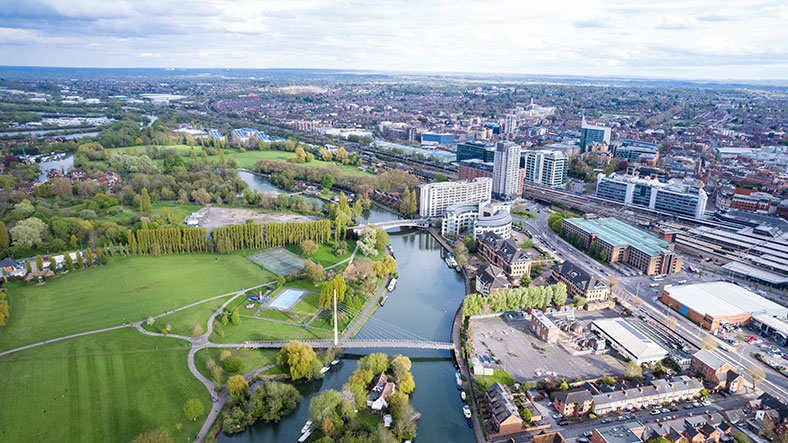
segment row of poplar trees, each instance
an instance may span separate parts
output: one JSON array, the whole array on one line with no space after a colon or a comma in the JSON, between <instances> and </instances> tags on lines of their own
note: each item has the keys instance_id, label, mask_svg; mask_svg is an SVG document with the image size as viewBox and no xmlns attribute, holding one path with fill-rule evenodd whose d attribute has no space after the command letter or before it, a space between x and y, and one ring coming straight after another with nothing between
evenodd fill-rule
<instances>
[{"instance_id":1,"label":"row of poplar trees","mask_svg":"<svg viewBox=\"0 0 788 443\"><path fill-rule=\"evenodd\" d=\"M128 244L132 253L147 254L155 254L205 252L208 250L208 235L206 229L200 228L182 227L178 228L142 229L128 233Z\"/></svg>"},{"instance_id":2,"label":"row of poplar trees","mask_svg":"<svg viewBox=\"0 0 788 443\"><path fill-rule=\"evenodd\" d=\"M315 220L317 221L287 222L249 223L242 225L231 225L214 228L212 236L217 245L217 251L224 252L235 250L271 247L298 244L305 240L311 240L318 244L327 242L331 235L331 224L329 220Z\"/></svg>"}]
</instances>

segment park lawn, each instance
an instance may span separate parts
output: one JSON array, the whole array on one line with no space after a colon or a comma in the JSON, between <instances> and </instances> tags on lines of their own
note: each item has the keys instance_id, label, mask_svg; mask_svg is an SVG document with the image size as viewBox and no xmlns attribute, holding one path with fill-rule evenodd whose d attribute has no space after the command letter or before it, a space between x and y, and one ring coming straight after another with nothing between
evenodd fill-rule
<instances>
[{"instance_id":1,"label":"park lawn","mask_svg":"<svg viewBox=\"0 0 788 443\"><path fill-rule=\"evenodd\" d=\"M301 301L292 308L290 311L310 314L314 314L317 310L319 306L320 292L310 292L303 297Z\"/></svg>"},{"instance_id":2,"label":"park lawn","mask_svg":"<svg viewBox=\"0 0 788 443\"><path fill-rule=\"evenodd\" d=\"M347 254L337 257L334 254L334 248L325 244L320 244L317 252L316 252L310 256L303 254L299 245L287 246L284 248L295 254L306 259L309 259L326 267L332 266L350 257L356 245L356 240L348 239L347 242Z\"/></svg>"},{"instance_id":3,"label":"park lawn","mask_svg":"<svg viewBox=\"0 0 788 443\"><path fill-rule=\"evenodd\" d=\"M538 218L538 214L528 210L514 210L510 212L512 216L523 219L529 219Z\"/></svg>"},{"instance_id":4,"label":"park lawn","mask_svg":"<svg viewBox=\"0 0 788 443\"><path fill-rule=\"evenodd\" d=\"M5 327L0 329L0 350L6 350L52 338L134 322L208 298L275 280L274 275L260 268L239 254L218 255L210 254L156 256L112 257L110 264L58 276L43 285L8 284L6 288L13 313Z\"/></svg>"},{"instance_id":5,"label":"park lawn","mask_svg":"<svg viewBox=\"0 0 788 443\"><path fill-rule=\"evenodd\" d=\"M228 296L202 303L198 305L176 312L166 315L155 320L154 325L148 325L145 321L142 325L144 329L153 332L160 333L169 325L171 327L167 333L177 335L192 336L192 330L195 325L199 325L205 332L210 316L216 311L234 295L228 295Z\"/></svg>"},{"instance_id":6,"label":"park lawn","mask_svg":"<svg viewBox=\"0 0 788 443\"><path fill-rule=\"evenodd\" d=\"M293 325L245 317L242 317L241 323L237 325L228 324L227 326L218 325L214 327L214 333L210 336L210 341L223 344L230 343L240 344L246 341L275 341L297 339L305 340L318 339L327 339L332 337L333 333L329 331L324 331ZM224 336L222 337L219 331L224 331Z\"/></svg>"},{"instance_id":7,"label":"park lawn","mask_svg":"<svg viewBox=\"0 0 788 443\"><path fill-rule=\"evenodd\" d=\"M257 313L257 317L291 322L301 324L308 322L311 318L313 314L297 313L299 312L282 311L275 309L264 308Z\"/></svg>"},{"instance_id":8,"label":"park lawn","mask_svg":"<svg viewBox=\"0 0 788 443\"><path fill-rule=\"evenodd\" d=\"M0 387L0 398L5 399L2 424L4 441L27 442L31 441L66 442L128 442L137 434L162 426L178 441L193 440L203 422L205 414L194 421L186 420L182 408L188 398L196 398L202 401L206 412L210 410L211 400L207 390L188 370L187 362L188 346L180 340L146 336L131 328L119 330L80 337L21 351L0 358L0 371L4 379Z\"/></svg>"},{"instance_id":9,"label":"park lawn","mask_svg":"<svg viewBox=\"0 0 788 443\"><path fill-rule=\"evenodd\" d=\"M229 350L233 357L238 357L242 359L243 363L241 370L237 373L244 374L252 371L275 363L279 349L256 349L254 350L246 348L235 349L223 348L206 348L199 351L195 354L195 365L200 373L210 380L216 382L207 365L209 360L213 360L218 365L223 367L220 357L222 352ZM224 369L219 380L219 384L225 384L228 377L237 374L228 372Z\"/></svg>"},{"instance_id":10,"label":"park lawn","mask_svg":"<svg viewBox=\"0 0 788 443\"><path fill-rule=\"evenodd\" d=\"M242 152L235 148L227 148L224 154L225 162L232 158L237 160L239 168L252 170L255 163L262 159L287 162L296 157L294 152L271 150L263 151L253 150ZM343 165L333 162L327 162L315 158L312 162L300 164L313 167L326 167L329 165L334 165L340 168L344 173L352 175L373 175L368 172L359 170L355 166ZM181 155L188 159L190 153L191 147L184 145L167 145L163 146L157 146L159 149L174 148L178 150ZM132 151L136 148L139 154L144 154L147 146L137 146L109 149L113 154L120 153L126 153L126 150ZM219 161L219 155L207 155L209 161ZM195 153L198 159L200 159L201 146L195 146ZM155 162L161 167L163 163L163 159L156 159Z\"/></svg>"}]
</instances>

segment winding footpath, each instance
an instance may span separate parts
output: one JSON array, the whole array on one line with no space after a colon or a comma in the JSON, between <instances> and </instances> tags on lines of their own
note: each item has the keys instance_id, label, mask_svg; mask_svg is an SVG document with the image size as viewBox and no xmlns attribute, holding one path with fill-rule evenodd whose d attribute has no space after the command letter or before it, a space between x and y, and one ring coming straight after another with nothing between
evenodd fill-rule
<instances>
[{"instance_id":1,"label":"winding footpath","mask_svg":"<svg viewBox=\"0 0 788 443\"><path fill-rule=\"evenodd\" d=\"M275 281L201 300L133 323L125 323L121 325L49 339L0 352L0 357L24 350L73 338L132 327L141 333L149 336L173 338L184 340L190 343L190 348L187 359L190 372L208 389L212 399L212 408L194 441L201 442L205 438L229 397L229 392L225 389L218 393L215 384L200 373L195 364L195 356L198 351L210 347L238 347L238 345L228 344L227 345L212 343L208 340L212 333L216 318L226 307L240 296L244 295L247 291L273 285ZM155 320L174 313L208 302L230 296L231 297L208 318L206 333L195 337L172 334L164 334L146 330L143 326L149 319ZM349 257L325 268L325 270L330 270L353 261L359 248L357 244ZM244 375L245 379L249 379L276 365L268 365L261 368L255 369ZM356 321L361 320L370 310L368 306ZM272 319L264 319L271 321L278 322ZM284 324L289 322L279 321Z\"/></svg>"}]
</instances>

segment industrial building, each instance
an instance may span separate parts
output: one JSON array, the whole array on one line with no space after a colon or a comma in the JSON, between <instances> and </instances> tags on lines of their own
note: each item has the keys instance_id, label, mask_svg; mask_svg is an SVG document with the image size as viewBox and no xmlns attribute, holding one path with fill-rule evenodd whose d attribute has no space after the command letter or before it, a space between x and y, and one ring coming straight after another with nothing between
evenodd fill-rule
<instances>
[{"instance_id":1,"label":"industrial building","mask_svg":"<svg viewBox=\"0 0 788 443\"><path fill-rule=\"evenodd\" d=\"M495 150L495 145L489 142L474 140L476 141L467 141L458 143L456 157L457 162L469 159L476 159L490 163L494 162Z\"/></svg>"},{"instance_id":2,"label":"industrial building","mask_svg":"<svg viewBox=\"0 0 788 443\"><path fill-rule=\"evenodd\" d=\"M642 178L635 176L612 173L606 177L603 173L598 175L596 193L597 197L603 198L630 205L645 207L664 212L675 213L696 218L703 217L708 200L708 196L702 188L702 183L695 181L683 181L675 179L665 182L654 179Z\"/></svg>"},{"instance_id":3,"label":"industrial building","mask_svg":"<svg viewBox=\"0 0 788 443\"><path fill-rule=\"evenodd\" d=\"M624 262L648 275L663 274L671 274L681 271L682 258L673 251L673 244L640 229L613 218L601 218L597 219L583 218L571 218L562 220L562 227L566 235L578 235L582 240L584 248L589 248L592 243L605 251L606 259L609 263Z\"/></svg>"},{"instance_id":4,"label":"industrial building","mask_svg":"<svg viewBox=\"0 0 788 443\"><path fill-rule=\"evenodd\" d=\"M760 216L756 214L747 214L756 223L763 223L742 227L734 231L720 227L709 227L703 226L678 230L675 236L676 249L723 263L722 274L728 274L771 286L777 289L788 288L788 231L784 222L774 217ZM719 220L727 224L737 219L728 216ZM740 211L730 211L729 213L737 213Z\"/></svg>"},{"instance_id":5,"label":"industrial building","mask_svg":"<svg viewBox=\"0 0 788 443\"><path fill-rule=\"evenodd\" d=\"M543 341L552 343L557 340L560 329L542 312L538 310L533 310L531 313L530 328L533 333Z\"/></svg>"},{"instance_id":6,"label":"industrial building","mask_svg":"<svg viewBox=\"0 0 788 443\"><path fill-rule=\"evenodd\" d=\"M621 353L624 357L633 361L639 364L650 363L660 361L667 357L668 352L652 340L636 329L626 321L620 318L613 318L609 319L601 319L592 321L592 330L598 333L604 338L610 342L612 348Z\"/></svg>"},{"instance_id":7,"label":"industrial building","mask_svg":"<svg viewBox=\"0 0 788 443\"><path fill-rule=\"evenodd\" d=\"M788 324L774 320L788 318L788 308L782 306L734 284L725 282L711 282L676 286L666 285L662 291L661 301L694 322L712 331L717 329L724 324L730 324L737 325L759 320L759 324L766 324L771 323L774 330L781 328L783 334L788 334Z\"/></svg>"},{"instance_id":8,"label":"industrial building","mask_svg":"<svg viewBox=\"0 0 788 443\"><path fill-rule=\"evenodd\" d=\"M419 187L419 215L422 217L441 217L446 209L454 205L468 203L488 203L491 201L492 185L492 179L488 178L478 178L468 181L461 181L439 182L426 184Z\"/></svg>"}]
</instances>

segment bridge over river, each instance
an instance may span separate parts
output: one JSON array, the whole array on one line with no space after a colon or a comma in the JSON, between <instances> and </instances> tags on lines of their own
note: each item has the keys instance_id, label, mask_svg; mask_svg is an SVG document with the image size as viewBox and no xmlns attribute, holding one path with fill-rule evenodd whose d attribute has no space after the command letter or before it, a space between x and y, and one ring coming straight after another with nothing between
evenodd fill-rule
<instances>
[{"instance_id":1,"label":"bridge over river","mask_svg":"<svg viewBox=\"0 0 788 443\"><path fill-rule=\"evenodd\" d=\"M432 223L432 220L427 218L422 218L418 219L399 219L374 223L363 224L351 227L349 230L359 233L364 226L369 225L376 226L385 230L406 227L412 227L426 229L430 227Z\"/></svg>"},{"instance_id":2,"label":"bridge over river","mask_svg":"<svg viewBox=\"0 0 788 443\"><path fill-rule=\"evenodd\" d=\"M332 346L337 346L343 348L402 348L421 349L450 350L454 350L454 344L450 342L443 342L419 340L384 340L372 339L368 340L360 339L358 340L340 340L336 343L332 340L303 340L302 342L306 343L315 348L328 348ZM208 343L207 347L236 347L259 348L281 348L288 344L288 341L249 341L242 344L218 344Z\"/></svg>"}]
</instances>

